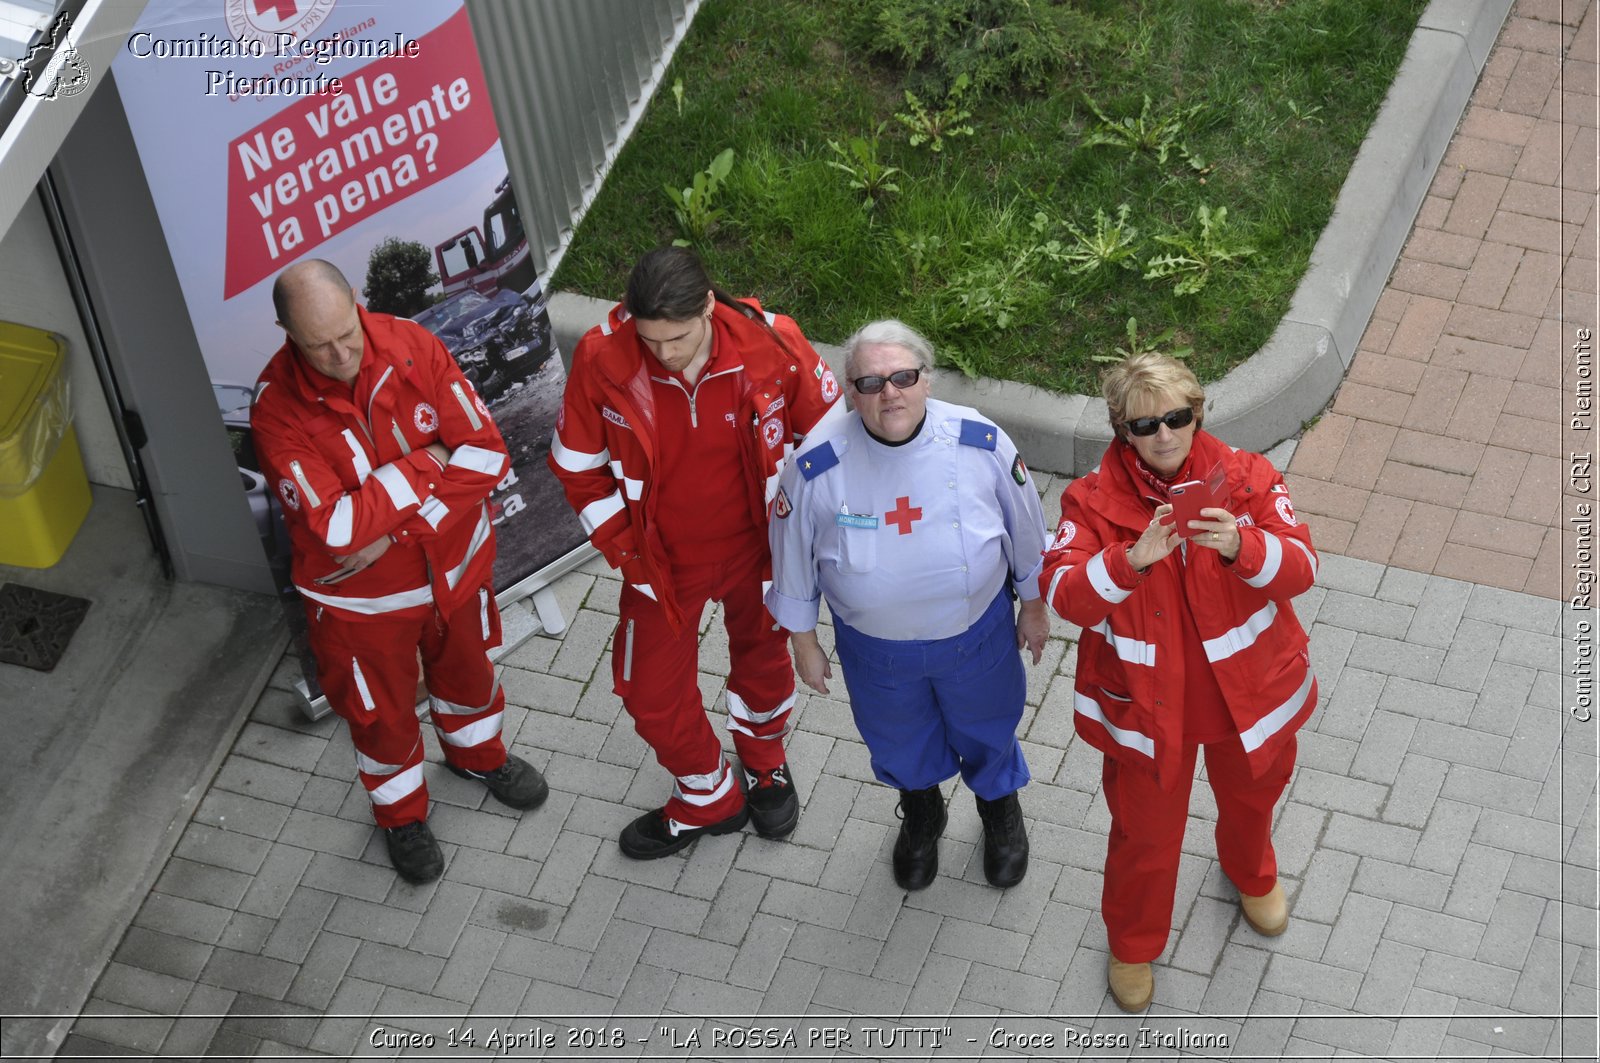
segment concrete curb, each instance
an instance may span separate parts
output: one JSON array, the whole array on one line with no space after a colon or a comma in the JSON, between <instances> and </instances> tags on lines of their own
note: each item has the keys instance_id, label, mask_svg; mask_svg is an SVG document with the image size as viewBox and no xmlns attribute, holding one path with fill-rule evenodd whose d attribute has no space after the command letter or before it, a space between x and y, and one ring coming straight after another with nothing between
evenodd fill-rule
<instances>
[{"instance_id":1,"label":"concrete curb","mask_svg":"<svg viewBox=\"0 0 1600 1063\"><path fill-rule=\"evenodd\" d=\"M1207 390L1207 427L1233 445L1261 452L1296 434L1329 403L1344 376L1513 0L1433 0L1421 17L1397 75L1355 161L1286 314L1265 346ZM1083 475L1098 463L1111 436L1105 401L1097 397L1059 394L1016 382L966 377L954 371L939 374L938 397L982 409L1008 432L1034 469ZM556 340L567 362L581 334L602 321L612 302L559 292L549 302ZM834 345L816 343L816 348L837 372L842 368L843 351Z\"/></svg>"}]
</instances>

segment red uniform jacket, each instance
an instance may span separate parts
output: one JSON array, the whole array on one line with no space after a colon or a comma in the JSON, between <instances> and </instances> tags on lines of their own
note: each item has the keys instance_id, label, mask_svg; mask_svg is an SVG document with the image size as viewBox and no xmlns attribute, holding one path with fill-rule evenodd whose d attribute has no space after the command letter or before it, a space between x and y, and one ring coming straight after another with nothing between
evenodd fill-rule
<instances>
[{"instance_id":1,"label":"red uniform jacket","mask_svg":"<svg viewBox=\"0 0 1600 1063\"><path fill-rule=\"evenodd\" d=\"M283 506L293 548L292 579L301 595L346 619L393 619L424 615L435 606L446 614L468 601L490 576L495 547L488 496L510 466L506 447L487 410L444 346L423 328L411 322L358 308L364 334L364 355L354 390L313 370L289 340L273 357L258 381L251 422L258 457ZM395 542L373 565L344 579L329 580L340 568L334 556L352 553L387 535ZM436 440L453 451L446 467L423 448Z\"/></svg>"},{"instance_id":2,"label":"red uniform jacket","mask_svg":"<svg viewBox=\"0 0 1600 1063\"><path fill-rule=\"evenodd\" d=\"M1191 610L1214 674L1254 770L1263 770L1315 707L1316 687L1307 652L1308 641L1289 600L1311 587L1319 564L1306 525L1299 523L1280 475L1263 456L1231 449L1211 435L1196 430L1191 467L1204 470L1220 459L1228 469L1229 510L1239 522L1240 552L1231 565L1212 549L1185 544L1141 575L1128 563L1125 552L1149 525L1156 504L1125 467L1120 453L1128 444L1114 440L1097 470L1066 487L1055 541L1045 555L1040 588L1058 614L1083 628L1078 650L1074 701L1076 732L1092 745L1119 759L1153 768L1164 787L1174 782L1183 744L1184 660L1180 609Z\"/></svg>"},{"instance_id":3,"label":"red uniform jacket","mask_svg":"<svg viewBox=\"0 0 1600 1063\"><path fill-rule=\"evenodd\" d=\"M624 578L660 602L674 628L683 623L653 516L652 479L656 472L655 408L649 374L658 364L637 337L635 325L619 304L605 323L590 330L577 345L549 460L592 543ZM718 302L712 315L717 344L731 344L740 356L738 423L749 428L742 437L745 483L729 486L730 504L748 504L757 528L763 529L783 465L799 440L812 430L839 398L839 384L790 318L766 313L766 325ZM788 350L776 343L768 326L781 336Z\"/></svg>"}]
</instances>

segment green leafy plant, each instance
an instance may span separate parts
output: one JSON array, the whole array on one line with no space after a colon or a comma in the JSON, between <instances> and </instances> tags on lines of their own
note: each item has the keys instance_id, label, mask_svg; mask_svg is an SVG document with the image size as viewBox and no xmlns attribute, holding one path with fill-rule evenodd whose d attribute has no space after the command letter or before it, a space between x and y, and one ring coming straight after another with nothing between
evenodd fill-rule
<instances>
[{"instance_id":1,"label":"green leafy plant","mask_svg":"<svg viewBox=\"0 0 1600 1063\"><path fill-rule=\"evenodd\" d=\"M1286 99L1284 104L1296 121L1302 124L1322 124L1322 119L1319 115L1323 108L1319 106L1302 107L1294 99Z\"/></svg>"},{"instance_id":2,"label":"green leafy plant","mask_svg":"<svg viewBox=\"0 0 1600 1063\"><path fill-rule=\"evenodd\" d=\"M684 93L683 81L681 77L677 77L671 87L671 91L674 98L677 114L681 117L683 109Z\"/></svg>"},{"instance_id":3,"label":"green leafy plant","mask_svg":"<svg viewBox=\"0 0 1600 1063\"><path fill-rule=\"evenodd\" d=\"M1138 332L1136 317L1129 317L1126 323L1126 347L1118 346L1114 348L1114 353L1093 355L1092 361L1104 363L1117 363L1140 354L1161 353L1176 359L1184 359L1194 352L1192 347L1170 350L1163 349L1176 334L1176 327L1170 327L1155 335L1141 337Z\"/></svg>"},{"instance_id":4,"label":"green leafy plant","mask_svg":"<svg viewBox=\"0 0 1600 1063\"><path fill-rule=\"evenodd\" d=\"M924 280L933 264L945 250L946 242L942 236L920 233L913 234L904 230L896 229L894 235L910 271L913 286Z\"/></svg>"},{"instance_id":5,"label":"green leafy plant","mask_svg":"<svg viewBox=\"0 0 1600 1063\"><path fill-rule=\"evenodd\" d=\"M728 147L717 155L706 169L695 174L690 185L680 189L671 185L663 187L673 206L674 214L684 237L673 241L677 247L703 243L724 212L713 205L720 187L732 169L734 150Z\"/></svg>"},{"instance_id":6,"label":"green leafy plant","mask_svg":"<svg viewBox=\"0 0 1600 1063\"><path fill-rule=\"evenodd\" d=\"M1061 73L1104 47L1112 37L1114 23L1079 10L1078 5L1047 0L857 0L851 21L852 43L870 53L886 57L930 86L950 86L961 74L969 75L973 88L980 93L1019 87L1036 91L1047 90Z\"/></svg>"},{"instance_id":7,"label":"green leafy plant","mask_svg":"<svg viewBox=\"0 0 1600 1063\"><path fill-rule=\"evenodd\" d=\"M1144 279L1161 279L1175 276L1179 278L1174 286L1174 294L1179 296L1195 294L1204 288L1215 268L1254 255L1255 248L1237 241L1227 230L1227 208L1219 207L1214 211L1202 204L1198 210L1198 229L1186 233L1156 236L1157 241L1177 249L1177 253L1153 257L1147 261Z\"/></svg>"},{"instance_id":8,"label":"green leafy plant","mask_svg":"<svg viewBox=\"0 0 1600 1063\"><path fill-rule=\"evenodd\" d=\"M942 152L944 137L972 136L976 130L967 121L972 113L963 106L962 99L971 83L967 73L962 73L955 80L945 98L942 108L932 113L910 89L905 90L905 99L910 113L897 112L894 117L909 131L909 142L913 147L926 143L934 153Z\"/></svg>"},{"instance_id":9,"label":"green leafy plant","mask_svg":"<svg viewBox=\"0 0 1600 1063\"><path fill-rule=\"evenodd\" d=\"M1152 101L1148 95L1143 96L1143 104L1139 116L1114 119L1109 116L1086 94L1083 99L1100 122L1083 138L1082 147L1111 146L1133 154L1146 153L1154 155L1158 164L1165 165L1174 148L1192 169L1203 171L1210 168L1182 142L1186 126L1202 109L1199 105L1176 109L1163 114L1152 114Z\"/></svg>"},{"instance_id":10,"label":"green leafy plant","mask_svg":"<svg viewBox=\"0 0 1600 1063\"><path fill-rule=\"evenodd\" d=\"M1069 264L1068 273L1075 275L1093 273L1108 268L1137 269L1137 228L1127 223L1131 207L1125 203L1117 206L1114 223L1104 209L1096 209L1093 230L1087 232L1070 223L1065 226L1074 239L1061 253L1061 259Z\"/></svg>"},{"instance_id":11,"label":"green leafy plant","mask_svg":"<svg viewBox=\"0 0 1600 1063\"><path fill-rule=\"evenodd\" d=\"M881 161L879 157L880 139L885 125L881 124L870 138L852 137L844 144L830 140L829 145L842 161L829 160L827 165L848 174L850 187L862 195L864 208L874 210L880 200L899 192L900 188L892 179L900 170Z\"/></svg>"}]
</instances>

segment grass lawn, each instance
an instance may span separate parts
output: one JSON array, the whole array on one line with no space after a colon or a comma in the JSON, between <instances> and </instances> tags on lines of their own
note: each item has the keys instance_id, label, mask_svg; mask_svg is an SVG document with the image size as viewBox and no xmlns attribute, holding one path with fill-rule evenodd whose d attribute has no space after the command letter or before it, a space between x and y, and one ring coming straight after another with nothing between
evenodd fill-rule
<instances>
[{"instance_id":1,"label":"grass lawn","mask_svg":"<svg viewBox=\"0 0 1600 1063\"><path fill-rule=\"evenodd\" d=\"M552 283L557 288L617 299L637 255L684 235L663 185L683 188L724 149L733 148L733 166L710 203L722 216L697 245L721 287L792 315L813 339L837 343L869 319L896 315L931 336L946 364L1061 391L1097 393L1097 356L1128 346L1126 320L1137 317L1140 343L1173 329L1161 349L1194 348L1188 360L1204 381L1216 378L1257 350L1285 312L1364 135L1393 77L1426 0L1077 0L1071 7L1094 18L1102 36L1036 91L1007 87L960 96L974 135L945 137L940 153L908 142L906 89L914 89L929 111L941 110L951 78L924 66L911 71L868 50L883 34L861 26L862 0L706 0L646 113L579 229ZM868 200L836 162L864 173L851 139L869 160L875 160L900 171L879 179L899 187ZM1212 262L1198 291L1174 292L1199 270L1145 280L1152 258ZM1104 115L1130 145L1094 143ZM1208 245L1199 238L1202 207L1214 222Z\"/></svg>"}]
</instances>

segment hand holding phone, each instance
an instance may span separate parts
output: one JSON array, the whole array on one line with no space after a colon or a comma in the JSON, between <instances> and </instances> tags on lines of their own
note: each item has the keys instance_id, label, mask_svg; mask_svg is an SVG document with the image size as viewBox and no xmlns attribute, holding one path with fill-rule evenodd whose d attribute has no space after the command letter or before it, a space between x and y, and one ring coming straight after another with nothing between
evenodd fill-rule
<instances>
[{"instance_id":1,"label":"hand holding phone","mask_svg":"<svg viewBox=\"0 0 1600 1063\"><path fill-rule=\"evenodd\" d=\"M1219 462L1203 480L1194 480L1174 485L1169 490L1169 500L1174 509L1161 523L1171 527L1175 522L1177 532L1181 538L1190 538L1202 533L1203 529L1190 528L1190 520L1208 520L1201 511L1208 508L1226 508L1225 482L1226 478L1225 470Z\"/></svg>"}]
</instances>

